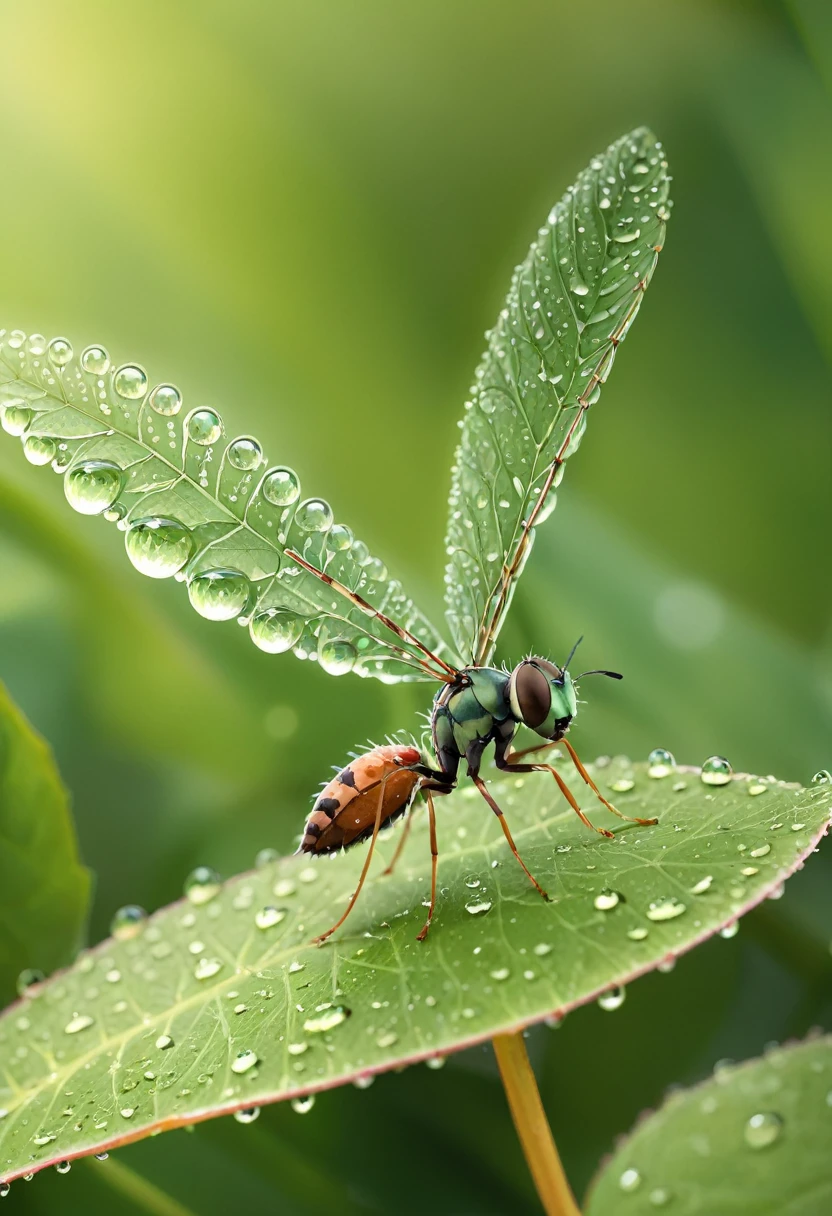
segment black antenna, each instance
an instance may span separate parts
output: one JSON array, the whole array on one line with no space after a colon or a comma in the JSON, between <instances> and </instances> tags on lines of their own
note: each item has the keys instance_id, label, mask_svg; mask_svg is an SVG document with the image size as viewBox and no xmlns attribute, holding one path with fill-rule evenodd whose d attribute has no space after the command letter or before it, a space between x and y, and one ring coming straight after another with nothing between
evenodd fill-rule
<instances>
[{"instance_id":1,"label":"black antenna","mask_svg":"<svg viewBox=\"0 0 832 1216\"><path fill-rule=\"evenodd\" d=\"M622 680L624 676L620 673L601 669L596 669L582 673L578 676L574 677L575 680L579 680L585 676L592 674L599 674L618 680Z\"/></svg>"},{"instance_id":2,"label":"black antenna","mask_svg":"<svg viewBox=\"0 0 832 1216\"><path fill-rule=\"evenodd\" d=\"M583 640L583 635L581 635L573 646L565 662L562 666L562 670L567 670L569 665L577 649Z\"/></svg>"}]
</instances>

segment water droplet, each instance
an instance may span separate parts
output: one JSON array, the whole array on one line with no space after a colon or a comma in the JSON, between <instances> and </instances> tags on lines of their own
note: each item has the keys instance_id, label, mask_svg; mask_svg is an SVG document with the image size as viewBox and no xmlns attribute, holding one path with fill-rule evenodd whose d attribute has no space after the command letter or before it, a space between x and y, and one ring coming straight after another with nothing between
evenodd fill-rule
<instances>
[{"instance_id":1,"label":"water droplet","mask_svg":"<svg viewBox=\"0 0 832 1216\"><path fill-rule=\"evenodd\" d=\"M305 1042L301 1042L297 1043L291 1043L287 1045L287 1050L290 1055L297 1056L304 1054L308 1049L309 1045Z\"/></svg>"},{"instance_id":2,"label":"water droplet","mask_svg":"<svg viewBox=\"0 0 832 1216\"><path fill-rule=\"evenodd\" d=\"M64 1026L64 1033L69 1034L73 1034L78 1033L94 1025L95 1019L89 1015L84 1015L74 1014L70 1021Z\"/></svg>"},{"instance_id":3,"label":"water droplet","mask_svg":"<svg viewBox=\"0 0 832 1216\"><path fill-rule=\"evenodd\" d=\"M286 917L286 911L272 906L267 906L260 909L255 915L255 924L259 929L265 930L278 924Z\"/></svg>"},{"instance_id":4,"label":"water droplet","mask_svg":"<svg viewBox=\"0 0 832 1216\"><path fill-rule=\"evenodd\" d=\"M147 390L148 382L147 377L143 369L135 365L124 365L115 372L113 382L116 393L126 399L135 400L142 398Z\"/></svg>"},{"instance_id":5,"label":"water droplet","mask_svg":"<svg viewBox=\"0 0 832 1216\"><path fill-rule=\"evenodd\" d=\"M662 1207L669 1203L672 1198L672 1192L666 1188L662 1187L657 1187L650 1191L648 1198L651 1205L655 1207Z\"/></svg>"},{"instance_id":6,"label":"water droplet","mask_svg":"<svg viewBox=\"0 0 832 1216\"><path fill-rule=\"evenodd\" d=\"M215 443L220 439L222 432L222 423L217 413L209 408L200 408L192 411L185 419L185 430L189 440L200 446L208 446Z\"/></svg>"},{"instance_id":7,"label":"water droplet","mask_svg":"<svg viewBox=\"0 0 832 1216\"><path fill-rule=\"evenodd\" d=\"M387 1048L393 1046L398 1040L398 1035L393 1031L387 1031L378 1035L376 1041L377 1046L381 1048Z\"/></svg>"},{"instance_id":8,"label":"water droplet","mask_svg":"<svg viewBox=\"0 0 832 1216\"><path fill-rule=\"evenodd\" d=\"M162 1034L156 1039L155 1044L156 1048L160 1050L167 1050L174 1046L174 1039L168 1034Z\"/></svg>"},{"instance_id":9,"label":"water droplet","mask_svg":"<svg viewBox=\"0 0 832 1216\"><path fill-rule=\"evenodd\" d=\"M293 470L287 467L276 467L267 473L262 484L262 493L266 500L273 505L282 507L290 505L298 499L300 492L300 482Z\"/></svg>"},{"instance_id":10,"label":"water droplet","mask_svg":"<svg viewBox=\"0 0 832 1216\"><path fill-rule=\"evenodd\" d=\"M767 855L771 850L771 845L767 843L759 847L750 851L749 856L757 859Z\"/></svg>"},{"instance_id":11,"label":"water droplet","mask_svg":"<svg viewBox=\"0 0 832 1216\"><path fill-rule=\"evenodd\" d=\"M151 407L157 414L166 417L172 417L179 413L182 405L182 397L179 391L173 384L162 384L155 387L150 394L148 401Z\"/></svg>"},{"instance_id":12,"label":"water droplet","mask_svg":"<svg viewBox=\"0 0 832 1216\"><path fill-rule=\"evenodd\" d=\"M192 542L190 530L176 520L161 518L148 518L132 524L125 535L125 547L130 561L139 572L153 578L167 578L177 573L186 563L190 555Z\"/></svg>"},{"instance_id":13,"label":"water droplet","mask_svg":"<svg viewBox=\"0 0 832 1216\"><path fill-rule=\"evenodd\" d=\"M630 1192L634 1191L641 1185L642 1179L638 1170L634 1168L627 1168L621 1175L619 1179L619 1185L622 1190L626 1192Z\"/></svg>"},{"instance_id":14,"label":"water droplet","mask_svg":"<svg viewBox=\"0 0 832 1216\"><path fill-rule=\"evenodd\" d=\"M125 1107L120 1110L120 1114L123 1118L128 1119L132 1118L135 1112L135 1108L131 1107Z\"/></svg>"},{"instance_id":15,"label":"water droplet","mask_svg":"<svg viewBox=\"0 0 832 1216\"><path fill-rule=\"evenodd\" d=\"M11 1188L8 1182L2 1181L4 1182L0 1182L0 1198L4 1198L8 1196Z\"/></svg>"},{"instance_id":16,"label":"water droplet","mask_svg":"<svg viewBox=\"0 0 832 1216\"><path fill-rule=\"evenodd\" d=\"M4 430L12 436L22 436L32 419L32 410L25 406L9 403L2 407L0 415L0 421Z\"/></svg>"},{"instance_id":17,"label":"water droplet","mask_svg":"<svg viewBox=\"0 0 832 1216\"><path fill-rule=\"evenodd\" d=\"M69 1173L71 1169L71 1163L68 1161L62 1161L55 1164L55 1169L58 1174L64 1175Z\"/></svg>"},{"instance_id":18,"label":"water droplet","mask_svg":"<svg viewBox=\"0 0 832 1216\"><path fill-rule=\"evenodd\" d=\"M147 912L138 905L127 905L120 908L114 913L110 926L111 935L119 941L128 940L138 937L142 933L148 918Z\"/></svg>"},{"instance_id":19,"label":"water droplet","mask_svg":"<svg viewBox=\"0 0 832 1216\"><path fill-rule=\"evenodd\" d=\"M223 966L223 962L219 959L206 957L199 960L194 970L194 978L201 981L212 978L217 975Z\"/></svg>"},{"instance_id":20,"label":"water droplet","mask_svg":"<svg viewBox=\"0 0 832 1216\"><path fill-rule=\"evenodd\" d=\"M727 759L717 756L711 756L702 764L701 775L702 782L710 786L722 786L730 783L733 773L731 766Z\"/></svg>"},{"instance_id":21,"label":"water droplet","mask_svg":"<svg viewBox=\"0 0 832 1216\"><path fill-rule=\"evenodd\" d=\"M73 354L73 350L72 346L66 338L58 337L49 342L48 353L49 361L56 367L64 367L71 361Z\"/></svg>"},{"instance_id":22,"label":"water droplet","mask_svg":"<svg viewBox=\"0 0 832 1216\"><path fill-rule=\"evenodd\" d=\"M827 770L819 770L812 778L812 784L828 784L832 782L832 774Z\"/></svg>"},{"instance_id":23,"label":"water droplet","mask_svg":"<svg viewBox=\"0 0 832 1216\"><path fill-rule=\"evenodd\" d=\"M256 1053L249 1049L243 1049L237 1053L236 1057L232 1061L230 1066L232 1071L236 1074L242 1074L248 1071L256 1065L258 1061Z\"/></svg>"},{"instance_id":24,"label":"water droplet","mask_svg":"<svg viewBox=\"0 0 832 1216\"><path fill-rule=\"evenodd\" d=\"M739 920L735 920L728 923L719 930L720 936L725 939L731 939L738 933L739 927Z\"/></svg>"},{"instance_id":25,"label":"water droplet","mask_svg":"<svg viewBox=\"0 0 832 1216\"><path fill-rule=\"evenodd\" d=\"M29 463L37 467L45 466L51 462L57 454L57 446L55 440L47 436L29 435L23 440L23 449L25 457Z\"/></svg>"},{"instance_id":26,"label":"water droplet","mask_svg":"<svg viewBox=\"0 0 832 1216\"><path fill-rule=\"evenodd\" d=\"M200 906L209 902L218 894L222 887L222 882L220 876L213 868L205 866L199 866L189 873L184 883L184 894L192 904Z\"/></svg>"},{"instance_id":27,"label":"water droplet","mask_svg":"<svg viewBox=\"0 0 832 1216\"><path fill-rule=\"evenodd\" d=\"M108 352L102 347L98 345L90 345L80 355L80 363L83 370L94 375L103 375L109 370L110 362Z\"/></svg>"},{"instance_id":28,"label":"water droplet","mask_svg":"<svg viewBox=\"0 0 832 1216\"><path fill-rule=\"evenodd\" d=\"M322 499L312 498L301 503L296 510L294 521L298 528L307 532L325 532L330 528L333 522L333 513L328 503Z\"/></svg>"},{"instance_id":29,"label":"water droplet","mask_svg":"<svg viewBox=\"0 0 832 1216\"><path fill-rule=\"evenodd\" d=\"M646 927L638 926L631 929L627 932L627 937L633 941L642 941L648 938L649 931Z\"/></svg>"},{"instance_id":30,"label":"water droplet","mask_svg":"<svg viewBox=\"0 0 832 1216\"><path fill-rule=\"evenodd\" d=\"M713 881L713 875L707 875L697 882L690 890L692 895L699 895L707 892L710 888Z\"/></svg>"},{"instance_id":31,"label":"water droplet","mask_svg":"<svg viewBox=\"0 0 832 1216\"><path fill-rule=\"evenodd\" d=\"M575 278L570 285L573 293L578 296L583 297L589 294L589 289L587 285L579 279Z\"/></svg>"},{"instance_id":32,"label":"water droplet","mask_svg":"<svg viewBox=\"0 0 832 1216\"><path fill-rule=\"evenodd\" d=\"M327 543L330 548L339 551L345 551L350 549L353 543L353 535L350 529L344 525L336 524L329 531L327 539Z\"/></svg>"},{"instance_id":33,"label":"water droplet","mask_svg":"<svg viewBox=\"0 0 832 1216\"><path fill-rule=\"evenodd\" d=\"M660 898L651 902L647 911L647 918L655 922L661 922L671 920L683 914L686 910L686 905L674 896Z\"/></svg>"},{"instance_id":34,"label":"water droplet","mask_svg":"<svg viewBox=\"0 0 832 1216\"><path fill-rule=\"evenodd\" d=\"M349 1010L342 1006L335 1006L321 1011L317 1015L306 1019L302 1028L308 1033L323 1033L331 1030L344 1023L349 1015Z\"/></svg>"},{"instance_id":35,"label":"water droplet","mask_svg":"<svg viewBox=\"0 0 832 1216\"><path fill-rule=\"evenodd\" d=\"M32 987L42 982L45 978L44 972L34 969L24 969L19 974L17 980L17 994L22 997L27 994Z\"/></svg>"},{"instance_id":36,"label":"water droplet","mask_svg":"<svg viewBox=\"0 0 832 1216\"><path fill-rule=\"evenodd\" d=\"M635 781L631 778L619 778L612 782L610 785L611 790L617 793L625 793L631 791L635 785Z\"/></svg>"},{"instance_id":37,"label":"water droplet","mask_svg":"<svg viewBox=\"0 0 832 1216\"><path fill-rule=\"evenodd\" d=\"M602 1010L607 1011L614 1011L620 1008L623 1004L626 998L626 990L624 986L613 986L597 998L597 1003Z\"/></svg>"},{"instance_id":38,"label":"water droplet","mask_svg":"<svg viewBox=\"0 0 832 1216\"><path fill-rule=\"evenodd\" d=\"M277 881L273 888L273 893L280 898L284 898L293 895L296 890L296 886L293 880L284 878Z\"/></svg>"},{"instance_id":39,"label":"water droplet","mask_svg":"<svg viewBox=\"0 0 832 1216\"><path fill-rule=\"evenodd\" d=\"M258 468L262 460L262 449L256 440L243 437L233 441L227 451L227 457L230 464L235 468L241 471L252 471Z\"/></svg>"},{"instance_id":40,"label":"water droplet","mask_svg":"<svg viewBox=\"0 0 832 1216\"><path fill-rule=\"evenodd\" d=\"M253 1107L241 1109L234 1112L234 1120L241 1124L249 1124L254 1122L260 1115L260 1107Z\"/></svg>"},{"instance_id":41,"label":"water droplet","mask_svg":"<svg viewBox=\"0 0 832 1216\"><path fill-rule=\"evenodd\" d=\"M298 1114L305 1114L312 1110L315 1103L315 1095L311 1094L301 1098L296 1098L291 1100L291 1107L294 1112Z\"/></svg>"},{"instance_id":42,"label":"water droplet","mask_svg":"<svg viewBox=\"0 0 832 1216\"><path fill-rule=\"evenodd\" d=\"M124 479L122 470L112 462L91 460L82 463L69 470L65 475L64 482L65 495L69 503L77 512L87 515L96 515L111 507L121 491Z\"/></svg>"},{"instance_id":43,"label":"water droplet","mask_svg":"<svg viewBox=\"0 0 832 1216\"><path fill-rule=\"evenodd\" d=\"M748 794L751 796L757 796L765 792L766 792L767 786L757 782L749 784L748 789Z\"/></svg>"},{"instance_id":44,"label":"water droplet","mask_svg":"<svg viewBox=\"0 0 832 1216\"><path fill-rule=\"evenodd\" d=\"M752 1115L746 1123L744 1130L744 1138L749 1147L756 1149L767 1147L777 1141L782 1133L783 1121L779 1115L773 1112L763 1112Z\"/></svg>"},{"instance_id":45,"label":"water droplet","mask_svg":"<svg viewBox=\"0 0 832 1216\"><path fill-rule=\"evenodd\" d=\"M472 915L478 915L486 913L491 909L493 903L489 900L483 900L475 902L469 903L465 905L466 910Z\"/></svg>"},{"instance_id":46,"label":"water droplet","mask_svg":"<svg viewBox=\"0 0 832 1216\"><path fill-rule=\"evenodd\" d=\"M251 589L248 579L242 572L230 569L215 569L198 574L189 581L187 589L190 601L195 610L206 619L216 621L234 620L244 609L251 593Z\"/></svg>"},{"instance_id":47,"label":"water droplet","mask_svg":"<svg viewBox=\"0 0 832 1216\"><path fill-rule=\"evenodd\" d=\"M371 1087L375 1080L375 1075L370 1073L356 1076L352 1083L355 1088L363 1091Z\"/></svg>"},{"instance_id":48,"label":"water droplet","mask_svg":"<svg viewBox=\"0 0 832 1216\"><path fill-rule=\"evenodd\" d=\"M283 653L291 649L299 640L303 632L304 618L280 608L269 608L256 614L250 623L249 630L253 642L262 650L271 654Z\"/></svg>"},{"instance_id":49,"label":"water droplet","mask_svg":"<svg viewBox=\"0 0 832 1216\"><path fill-rule=\"evenodd\" d=\"M618 906L620 899L619 893L606 887L594 898L593 903L595 908L600 911L609 911Z\"/></svg>"},{"instance_id":50,"label":"water droplet","mask_svg":"<svg viewBox=\"0 0 832 1216\"><path fill-rule=\"evenodd\" d=\"M539 957L544 957L550 953L553 948L551 944L547 943L540 943L534 946L533 951L534 954Z\"/></svg>"},{"instance_id":51,"label":"water droplet","mask_svg":"<svg viewBox=\"0 0 832 1216\"><path fill-rule=\"evenodd\" d=\"M510 970L506 967L496 969L490 972L490 977L499 982L507 980L510 975Z\"/></svg>"},{"instance_id":52,"label":"water droplet","mask_svg":"<svg viewBox=\"0 0 832 1216\"><path fill-rule=\"evenodd\" d=\"M672 753L662 748L656 748L648 755L648 776L655 779L660 779L666 777L672 773L675 767L675 759Z\"/></svg>"},{"instance_id":53,"label":"water droplet","mask_svg":"<svg viewBox=\"0 0 832 1216\"><path fill-rule=\"evenodd\" d=\"M328 674L336 676L348 673L353 667L358 657L357 651L354 645L346 640L331 640L324 643L319 650L319 664Z\"/></svg>"},{"instance_id":54,"label":"water droplet","mask_svg":"<svg viewBox=\"0 0 832 1216\"><path fill-rule=\"evenodd\" d=\"M106 1161L109 1157L109 1152L102 1152L94 1154L95 1159L99 1161Z\"/></svg>"}]
</instances>

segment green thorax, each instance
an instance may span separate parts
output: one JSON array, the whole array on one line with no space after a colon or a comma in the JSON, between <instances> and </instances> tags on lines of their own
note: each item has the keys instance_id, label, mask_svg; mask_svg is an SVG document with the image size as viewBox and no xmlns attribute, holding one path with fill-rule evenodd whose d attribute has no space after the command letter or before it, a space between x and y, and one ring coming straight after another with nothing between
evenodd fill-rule
<instances>
[{"instance_id":1,"label":"green thorax","mask_svg":"<svg viewBox=\"0 0 832 1216\"><path fill-rule=\"evenodd\" d=\"M455 750L461 756L465 756L470 746L479 740L490 739L497 724L511 718L512 713L508 698L508 677L506 673L490 668L469 668L462 671L460 683L443 688L438 695L434 712L434 727L437 746L443 750Z\"/></svg>"}]
</instances>

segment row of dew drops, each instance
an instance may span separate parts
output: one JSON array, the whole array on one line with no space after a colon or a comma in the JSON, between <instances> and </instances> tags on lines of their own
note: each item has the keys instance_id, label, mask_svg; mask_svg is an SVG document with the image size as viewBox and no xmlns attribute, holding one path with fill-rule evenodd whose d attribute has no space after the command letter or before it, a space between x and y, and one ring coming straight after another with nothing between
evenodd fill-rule
<instances>
[{"instance_id":1,"label":"row of dew drops","mask_svg":"<svg viewBox=\"0 0 832 1216\"><path fill-rule=\"evenodd\" d=\"M128 520L121 495L130 489L124 470L112 461L83 458L74 464L68 443L38 432L37 398L8 397L0 406L0 424L6 432L21 439L26 459L35 466L49 465L64 477L65 494L70 505L82 515L101 515L124 530L127 556L139 573L158 579L173 577L186 582L191 604L200 615L212 621L237 620L248 627L252 640L261 650L275 655L299 646L304 630L305 618L282 607L258 608L256 592L245 573L227 568L202 571L188 578L186 568L199 549L191 529L175 519L156 516ZM239 494L251 492L250 503L258 496L282 512L278 541L284 543L289 522L307 537L324 537L328 551L349 554L370 580L387 582L387 569L346 526L335 523L331 506L320 497L300 501L301 485L295 471L285 466L264 467L266 461L258 440L242 436L229 442L221 461L240 473ZM108 352L98 344L86 347L78 358L81 370L94 378L110 375L113 392L128 407L147 407L162 419L172 419L181 412L183 401L180 391L171 383L151 387L144 369L132 363L113 368ZM44 336L15 330L5 336L6 349L30 357L36 370L43 356L56 374L64 374L75 355L71 344L62 336L48 342ZM191 410L183 420L184 438L209 455L224 433L220 415L208 406ZM329 674L340 675L352 670L360 659L356 647L348 639L325 639L315 656ZM106 402L105 380L98 378L99 396ZM285 572L300 575L300 569L291 565ZM303 657L312 657L309 647Z\"/></svg>"},{"instance_id":2,"label":"row of dew drops","mask_svg":"<svg viewBox=\"0 0 832 1216\"><path fill-rule=\"evenodd\" d=\"M208 905L223 888L219 874L211 867L199 866L187 876L183 891L192 906ZM774 1112L759 1112L750 1117L744 1129L745 1142L752 1148L768 1147L779 1138L784 1121ZM125 905L114 914L110 929L115 940L126 941L138 937L147 925L148 913L137 905ZM347 1020L350 1011L340 1005L326 1004L305 1020L304 1029L309 1035L333 1030ZM699 776L706 785L721 786L733 781L733 772L725 758L711 757L703 766ZM686 905L676 897L652 901L646 914L652 922L673 920L686 911ZM673 755L660 747L648 756L648 775L654 779L664 779L677 771ZM257 910L254 922L259 929L269 929L284 920L286 910L270 905ZM231 1071L239 1076L251 1072L259 1062L257 1053L242 1047L230 1064ZM627 993L623 985L602 992L597 1002L604 1011L615 1011L623 1005ZM198 981L213 978L223 966L220 960L203 957L196 962L194 975ZM43 973L27 969L18 979L19 994L28 996L44 979ZM617 907L622 897L616 892L606 889L593 898L596 909L607 913ZM92 1015L75 1013L64 1028L66 1034L78 1034L95 1024ZM630 1167L621 1174L620 1188L629 1192L641 1187L643 1180L639 1170ZM298 1114L308 1113L316 1103L314 1093L292 1099L291 1108ZM240 1124L250 1124L260 1116L259 1106L236 1109L233 1116ZM671 1190L657 1186L647 1196L653 1206L663 1206L673 1198ZM278 859L275 849L262 849L254 862L259 869ZM632 789L635 783L629 778L617 778L610 787L622 793ZM753 778L747 785L749 795L757 796L769 786ZM155 1044L160 1051L174 1046L173 1036L161 1033ZM812 778L815 785L832 784L832 774L823 769ZM356 1088L365 1089L375 1080L372 1074L363 1074L355 1079ZM282 895L290 895L296 886L285 878L277 884ZM700 895L710 887L709 877L694 885L691 894ZM646 938L649 930L639 927L627 934L636 942ZM441 1068L445 1058L439 1055L426 1061L431 1068ZM471 912L487 911L491 905L480 901L467 909ZM724 937L735 936L737 925L736 920L722 930ZM54 1166L59 1173L69 1173L70 1163L64 1160ZM551 1028L562 1025L563 1014L546 1020ZM765 845L748 855L754 857L765 855L771 846ZM317 873L311 867L299 876L307 882ZM0 1198L9 1193L10 1183L0 1182ZM119 1113L125 1118L131 1118L135 1109L126 1106ZM492 973L494 979L509 978L507 969ZM306 1048L305 1044L289 1045L290 1055ZM188 949L201 953L203 944L194 942ZM115 970L107 978L113 981L121 976ZM106 1160L107 1152L96 1154L98 1160ZM685 783L677 782L673 789L685 789ZM296 962L291 968L299 971L304 965ZM672 970L672 963L659 969ZM742 872L757 874L757 868ZM542 956L543 946L534 951ZM832 1091L827 1100L832 1106ZM8 1112L0 1111L0 1119Z\"/></svg>"}]
</instances>

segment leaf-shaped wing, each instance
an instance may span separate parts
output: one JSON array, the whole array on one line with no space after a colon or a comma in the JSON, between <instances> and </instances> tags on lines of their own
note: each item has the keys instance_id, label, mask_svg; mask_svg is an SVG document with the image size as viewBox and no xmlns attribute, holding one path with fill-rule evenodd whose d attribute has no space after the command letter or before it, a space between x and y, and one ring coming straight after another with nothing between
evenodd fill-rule
<instances>
[{"instance_id":1,"label":"leaf-shaped wing","mask_svg":"<svg viewBox=\"0 0 832 1216\"><path fill-rule=\"evenodd\" d=\"M587 410L597 399L653 273L669 213L667 165L661 146L650 132L642 128L622 138L595 159L552 210L524 262L515 272L506 304L492 330L470 394L453 473L447 534L446 615L458 651L478 664L488 664L515 585L530 550L535 529L553 510L565 460L577 450L585 429Z\"/></svg>"},{"instance_id":2,"label":"leaf-shaped wing","mask_svg":"<svg viewBox=\"0 0 832 1216\"><path fill-rule=\"evenodd\" d=\"M246 436L227 441L219 413L206 405L184 412L182 395L173 384L153 384L139 364L114 365L103 346L89 346L77 357L67 339L4 330L0 332L0 421L7 432L21 438L25 455L33 465L49 465L63 475L67 500L81 514L102 514L123 529L128 556L138 571L155 578L173 577L186 583L191 604L210 620L236 620L248 626L252 640L268 654L292 650L298 657L316 659L333 675L349 671L390 681L430 678L419 650L286 555L290 548L414 634L435 654L445 653L444 643L385 567L346 526L335 523L330 505L321 498L302 498L299 478L288 466L270 466L257 440Z\"/></svg>"}]
</instances>

